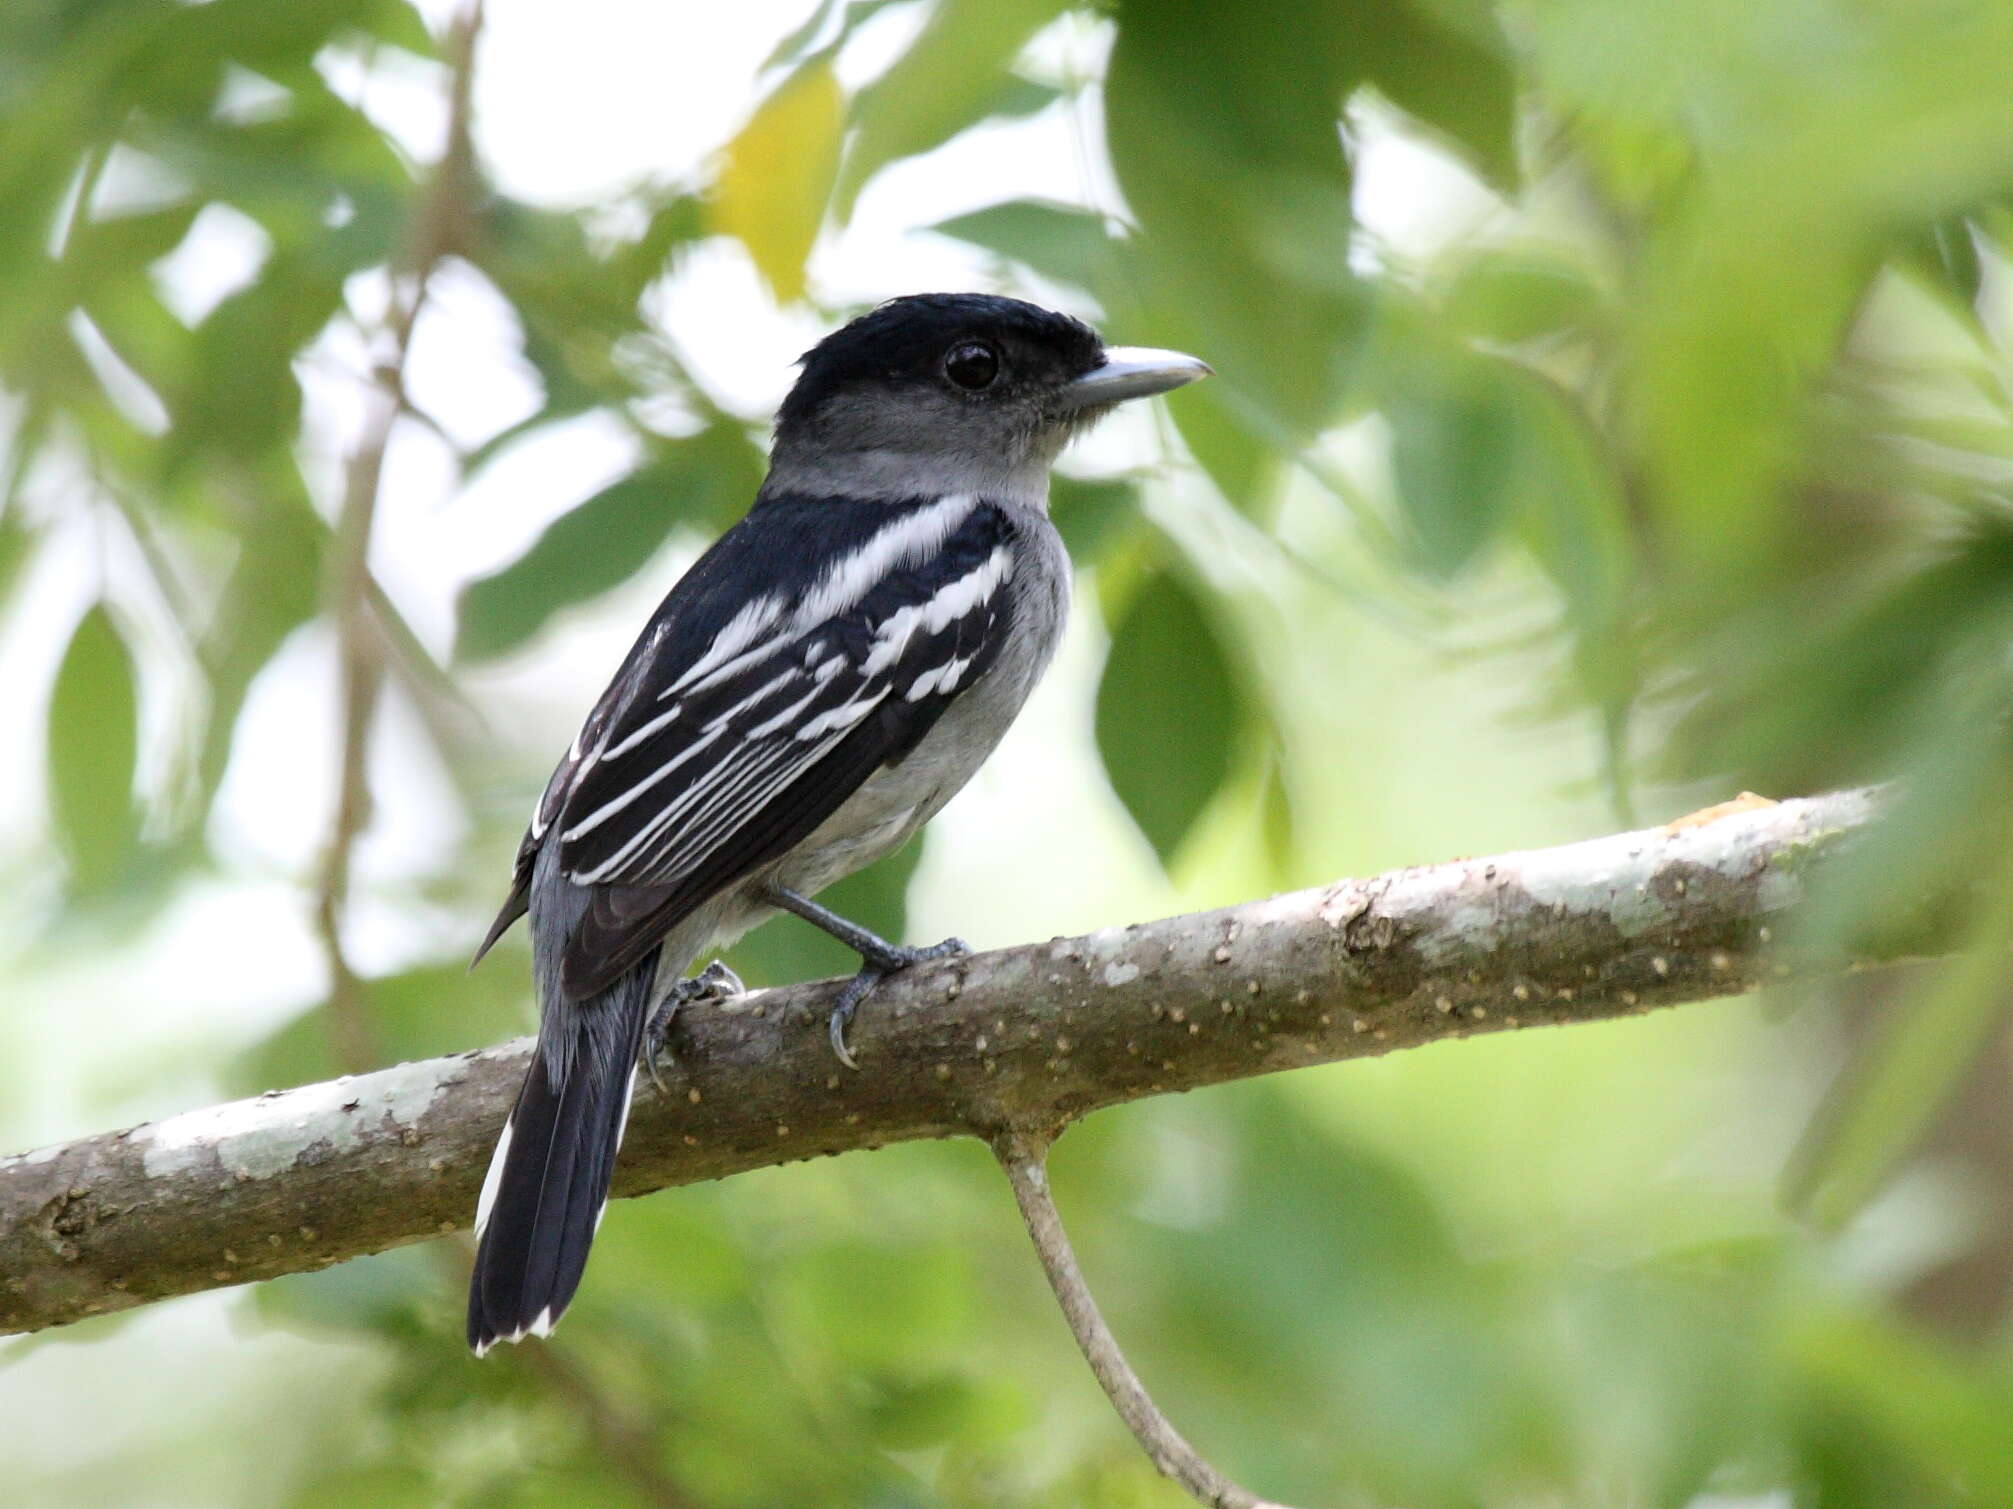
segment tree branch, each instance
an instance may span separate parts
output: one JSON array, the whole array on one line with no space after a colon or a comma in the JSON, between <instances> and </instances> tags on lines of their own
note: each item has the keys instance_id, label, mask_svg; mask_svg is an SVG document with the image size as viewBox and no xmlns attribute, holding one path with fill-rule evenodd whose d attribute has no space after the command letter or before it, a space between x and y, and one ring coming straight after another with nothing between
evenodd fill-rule
<instances>
[{"instance_id":1,"label":"tree branch","mask_svg":"<svg viewBox=\"0 0 2013 1509\"><path fill-rule=\"evenodd\" d=\"M1130 1366L1104 1320L1082 1274L1049 1189L1046 1167L1048 1139L1010 1131L995 1140L992 1148L1006 1176L1039 1259L1069 1327L1101 1387L1157 1469L1210 1509L1285 1509L1282 1505L1262 1500L1229 1479L1202 1458L1162 1414Z\"/></svg>"},{"instance_id":2,"label":"tree branch","mask_svg":"<svg viewBox=\"0 0 2013 1509\"><path fill-rule=\"evenodd\" d=\"M1817 957L1782 946L1811 888L1871 818L1874 794L1850 791L1557 848L1393 872L1212 911L925 965L888 980L863 1010L851 1040L865 1072L847 1074L832 1062L821 1020L836 987L826 982L752 993L734 1009L685 1013L664 1096L642 1080L614 1186L623 1196L822 1154L950 1134L1050 1136L1089 1111L1128 1100L1487 1031L1605 1019L1747 991L1772 978L1818 978L1894 956ZM188 1292L310 1269L467 1226L490 1149L526 1065L529 1039L277 1093L0 1160L0 1333L33 1330Z\"/></svg>"},{"instance_id":3,"label":"tree branch","mask_svg":"<svg viewBox=\"0 0 2013 1509\"><path fill-rule=\"evenodd\" d=\"M327 1009L337 1062L351 1067L374 1062L373 1035L360 984L342 944L355 848L372 815L366 760L383 682L385 627L376 602L369 555L387 450L404 405L405 372L415 330L434 272L463 235L473 174L470 120L475 46L482 22L481 0L472 0L451 26L442 49L450 70L449 120L443 150L415 204L405 244L389 271L382 353L372 375L369 414L346 469L323 595L335 629L338 668L339 748L337 800L316 897L315 923L329 977Z\"/></svg>"}]
</instances>

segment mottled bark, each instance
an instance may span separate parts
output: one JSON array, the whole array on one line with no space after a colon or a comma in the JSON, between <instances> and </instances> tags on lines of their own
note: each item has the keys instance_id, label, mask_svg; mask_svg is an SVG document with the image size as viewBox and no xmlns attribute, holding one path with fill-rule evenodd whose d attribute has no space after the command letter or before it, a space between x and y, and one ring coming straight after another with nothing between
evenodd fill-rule
<instances>
[{"instance_id":1,"label":"mottled bark","mask_svg":"<svg viewBox=\"0 0 2013 1509\"><path fill-rule=\"evenodd\" d=\"M831 982L753 993L735 1010L695 1010L679 1023L663 1096L642 1079L615 1184L623 1196L807 1157L920 1137L1050 1135L1075 1118L1117 1102L1482 1032L1602 1019L1747 991L1776 976L1808 977L1882 961L1793 954L1780 944L1811 884L1869 819L1874 797L1854 791L1539 851L1399 871L1206 912L926 965L887 982L863 1010L851 1036L863 1073L836 1065L822 1025ZM264 1096L0 1160L0 1332L28 1331L175 1295L312 1268L469 1225L490 1148L525 1066L528 1039Z\"/></svg>"}]
</instances>

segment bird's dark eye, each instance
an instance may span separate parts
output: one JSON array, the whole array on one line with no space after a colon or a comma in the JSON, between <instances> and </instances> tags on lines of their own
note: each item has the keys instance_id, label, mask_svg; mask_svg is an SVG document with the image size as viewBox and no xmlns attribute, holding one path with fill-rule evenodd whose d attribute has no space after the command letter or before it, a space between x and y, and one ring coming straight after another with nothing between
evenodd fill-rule
<instances>
[{"instance_id":1,"label":"bird's dark eye","mask_svg":"<svg viewBox=\"0 0 2013 1509\"><path fill-rule=\"evenodd\" d=\"M985 389L996 379L1000 361L995 350L984 342L968 341L953 346L945 357L944 370L947 377L958 386L973 391Z\"/></svg>"}]
</instances>

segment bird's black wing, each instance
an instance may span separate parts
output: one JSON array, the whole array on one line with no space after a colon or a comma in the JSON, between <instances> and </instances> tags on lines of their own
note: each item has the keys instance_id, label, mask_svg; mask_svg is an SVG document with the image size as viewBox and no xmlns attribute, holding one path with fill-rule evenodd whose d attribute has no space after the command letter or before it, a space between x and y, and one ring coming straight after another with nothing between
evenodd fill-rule
<instances>
[{"instance_id":1,"label":"bird's black wing","mask_svg":"<svg viewBox=\"0 0 2013 1509\"><path fill-rule=\"evenodd\" d=\"M694 907L804 840L875 772L910 752L951 703L988 671L1008 630L1017 557L1014 526L998 507L964 495L891 504L859 499L772 499L724 535L666 598L553 778L526 844L558 841L565 878L594 892L589 909L562 960L561 985L568 998L584 999L627 971Z\"/></svg>"},{"instance_id":2,"label":"bird's black wing","mask_svg":"<svg viewBox=\"0 0 2013 1509\"><path fill-rule=\"evenodd\" d=\"M646 648L651 644L656 622L669 612L679 593L675 586L646 632L635 645L607 689L586 718L578 734L549 779L515 854L511 891L473 957L471 969L528 910L530 889L539 849L579 775L588 751L596 747L614 716L630 701L647 666Z\"/></svg>"}]
</instances>

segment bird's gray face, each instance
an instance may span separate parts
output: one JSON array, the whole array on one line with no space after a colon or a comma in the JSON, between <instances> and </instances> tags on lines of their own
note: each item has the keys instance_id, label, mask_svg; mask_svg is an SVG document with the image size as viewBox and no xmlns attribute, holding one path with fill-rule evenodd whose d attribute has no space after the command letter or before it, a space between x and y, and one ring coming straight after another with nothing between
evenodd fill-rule
<instances>
[{"instance_id":1,"label":"bird's gray face","mask_svg":"<svg viewBox=\"0 0 2013 1509\"><path fill-rule=\"evenodd\" d=\"M804 374L780 415L769 491L849 492L897 499L960 490L1040 504L1045 499L1048 470L1069 438L1126 399L1162 392L1208 374L1207 365L1179 353L1104 346L1091 329L1072 319L1017 301L978 295L926 295L892 302L840 331L806 356Z\"/></svg>"}]
</instances>

